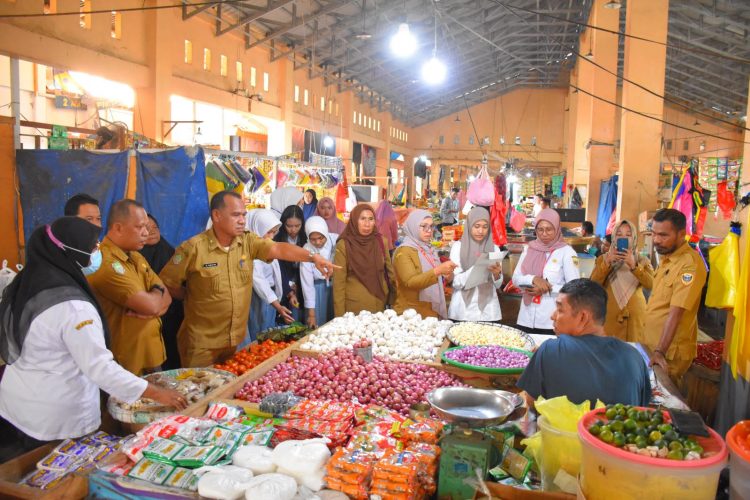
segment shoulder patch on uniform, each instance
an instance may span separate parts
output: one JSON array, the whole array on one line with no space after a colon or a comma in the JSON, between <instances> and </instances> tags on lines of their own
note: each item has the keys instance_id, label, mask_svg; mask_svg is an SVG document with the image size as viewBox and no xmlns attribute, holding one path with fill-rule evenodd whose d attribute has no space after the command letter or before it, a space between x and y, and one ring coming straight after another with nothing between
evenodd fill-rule
<instances>
[{"instance_id":1,"label":"shoulder patch on uniform","mask_svg":"<svg viewBox=\"0 0 750 500\"><path fill-rule=\"evenodd\" d=\"M93 319L89 319L81 322L75 326L75 329L79 331L86 326L91 325L94 323Z\"/></svg>"},{"instance_id":2,"label":"shoulder patch on uniform","mask_svg":"<svg viewBox=\"0 0 750 500\"><path fill-rule=\"evenodd\" d=\"M118 274L122 275L125 274L125 270L121 263L118 261L116 261L112 263L112 267L114 271Z\"/></svg>"},{"instance_id":3,"label":"shoulder patch on uniform","mask_svg":"<svg viewBox=\"0 0 750 500\"><path fill-rule=\"evenodd\" d=\"M683 273L681 276L681 280L683 284L688 285L693 282L694 275L691 273Z\"/></svg>"},{"instance_id":4,"label":"shoulder patch on uniform","mask_svg":"<svg viewBox=\"0 0 750 500\"><path fill-rule=\"evenodd\" d=\"M172 259L172 263L176 265L179 265L183 258L182 254L178 253L176 253Z\"/></svg>"},{"instance_id":5,"label":"shoulder patch on uniform","mask_svg":"<svg viewBox=\"0 0 750 500\"><path fill-rule=\"evenodd\" d=\"M573 256L572 259L573 264L577 267L579 266L579 257L575 256Z\"/></svg>"}]
</instances>

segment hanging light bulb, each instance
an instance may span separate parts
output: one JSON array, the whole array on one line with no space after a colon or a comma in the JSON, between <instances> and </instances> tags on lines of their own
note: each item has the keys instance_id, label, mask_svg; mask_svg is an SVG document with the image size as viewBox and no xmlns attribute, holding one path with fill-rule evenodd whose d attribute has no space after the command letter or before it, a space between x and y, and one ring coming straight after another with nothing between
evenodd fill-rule
<instances>
[{"instance_id":1,"label":"hanging light bulb","mask_svg":"<svg viewBox=\"0 0 750 500\"><path fill-rule=\"evenodd\" d=\"M527 178L531 178L532 174L529 170L528 172L525 173L527 174L525 174Z\"/></svg>"},{"instance_id":2,"label":"hanging light bulb","mask_svg":"<svg viewBox=\"0 0 750 500\"><path fill-rule=\"evenodd\" d=\"M333 138L329 135L326 134L324 138L323 139L323 144L326 149L330 149L334 146L334 142Z\"/></svg>"},{"instance_id":3,"label":"hanging light bulb","mask_svg":"<svg viewBox=\"0 0 750 500\"><path fill-rule=\"evenodd\" d=\"M391 50L396 56L404 58L411 56L416 51L417 45L417 41L413 34L410 32L409 25L405 22L400 24L398 30L392 37L390 41L390 46Z\"/></svg>"},{"instance_id":4,"label":"hanging light bulb","mask_svg":"<svg viewBox=\"0 0 750 500\"><path fill-rule=\"evenodd\" d=\"M447 70L445 65L434 55L434 56L422 65L422 78L427 84L436 85L442 83L445 79Z\"/></svg>"}]
</instances>

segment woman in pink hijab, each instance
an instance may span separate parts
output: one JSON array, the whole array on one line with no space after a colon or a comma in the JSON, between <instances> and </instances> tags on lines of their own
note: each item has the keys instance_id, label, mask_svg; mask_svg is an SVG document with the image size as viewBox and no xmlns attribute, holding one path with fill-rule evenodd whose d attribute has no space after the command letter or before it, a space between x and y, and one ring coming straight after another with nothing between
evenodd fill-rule
<instances>
[{"instance_id":1,"label":"woman in pink hijab","mask_svg":"<svg viewBox=\"0 0 750 500\"><path fill-rule=\"evenodd\" d=\"M345 227L345 223L338 218L335 204L332 198L328 197L323 197L318 201L317 208L317 214L325 220L330 234L341 235Z\"/></svg>"},{"instance_id":2,"label":"woman in pink hijab","mask_svg":"<svg viewBox=\"0 0 750 500\"><path fill-rule=\"evenodd\" d=\"M535 220L536 239L530 242L524 250L515 269L513 276L513 283L524 291L522 303L518 314L517 327L529 333L554 335L552 317L555 308L555 297L564 284L571 280L580 278L577 255L574 249L563 240L559 215L554 209L548 208L540 211Z\"/></svg>"},{"instance_id":3,"label":"woman in pink hijab","mask_svg":"<svg viewBox=\"0 0 750 500\"><path fill-rule=\"evenodd\" d=\"M375 213L376 223L381 234L387 238L388 242L388 250L392 252L395 248L395 244L398 237L398 224L396 220L396 215L390 203L385 199L380 201Z\"/></svg>"}]
</instances>

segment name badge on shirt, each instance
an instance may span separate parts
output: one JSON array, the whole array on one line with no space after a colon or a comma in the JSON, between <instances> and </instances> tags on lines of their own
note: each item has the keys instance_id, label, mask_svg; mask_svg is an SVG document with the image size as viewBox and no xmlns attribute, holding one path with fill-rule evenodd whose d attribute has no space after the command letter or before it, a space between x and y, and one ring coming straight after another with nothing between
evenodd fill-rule
<instances>
[{"instance_id":1,"label":"name badge on shirt","mask_svg":"<svg viewBox=\"0 0 750 500\"><path fill-rule=\"evenodd\" d=\"M112 263L112 267L114 271L118 274L123 275L125 274L125 270L121 263L117 261L116 261Z\"/></svg>"},{"instance_id":2,"label":"name badge on shirt","mask_svg":"<svg viewBox=\"0 0 750 500\"><path fill-rule=\"evenodd\" d=\"M75 329L79 331L86 326L91 325L94 323L93 319L91 319L83 321L75 326Z\"/></svg>"},{"instance_id":3,"label":"name badge on shirt","mask_svg":"<svg viewBox=\"0 0 750 500\"><path fill-rule=\"evenodd\" d=\"M211 268L218 267L218 263L214 262L215 263L209 263L203 264L203 268Z\"/></svg>"}]
</instances>

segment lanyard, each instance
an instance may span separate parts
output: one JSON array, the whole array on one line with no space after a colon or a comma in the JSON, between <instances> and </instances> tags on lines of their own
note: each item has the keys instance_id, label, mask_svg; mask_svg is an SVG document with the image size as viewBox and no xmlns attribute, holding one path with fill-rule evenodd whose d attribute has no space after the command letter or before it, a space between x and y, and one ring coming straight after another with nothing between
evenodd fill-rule
<instances>
[{"instance_id":1,"label":"lanyard","mask_svg":"<svg viewBox=\"0 0 750 500\"><path fill-rule=\"evenodd\" d=\"M437 265L433 256L428 254L423 248L419 247L417 247L418 251L422 254L432 267L436 269Z\"/></svg>"}]
</instances>

